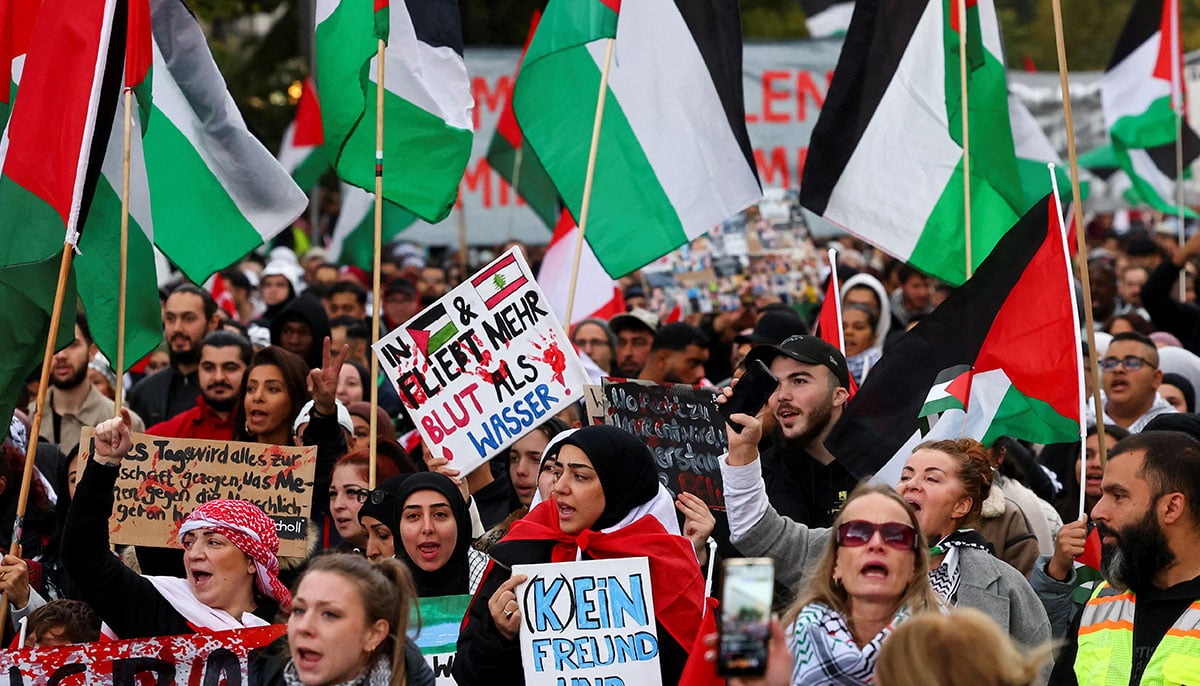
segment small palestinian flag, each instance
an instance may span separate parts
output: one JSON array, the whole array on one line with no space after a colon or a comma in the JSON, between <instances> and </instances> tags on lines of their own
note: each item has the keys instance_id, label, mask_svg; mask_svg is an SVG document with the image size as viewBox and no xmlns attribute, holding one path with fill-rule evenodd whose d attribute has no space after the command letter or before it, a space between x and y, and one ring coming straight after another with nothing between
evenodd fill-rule
<instances>
[{"instance_id":1,"label":"small palestinian flag","mask_svg":"<svg viewBox=\"0 0 1200 686\"><path fill-rule=\"evenodd\" d=\"M528 283L529 279L524 272L514 253L510 252L495 262L482 272L472 278L471 283L489 310L494 309L510 296L515 293Z\"/></svg>"},{"instance_id":2,"label":"small palestinian flag","mask_svg":"<svg viewBox=\"0 0 1200 686\"><path fill-rule=\"evenodd\" d=\"M418 348L426 356L431 355L455 337L458 333L458 329L443 304L438 304L429 308L408 323L406 328Z\"/></svg>"},{"instance_id":3,"label":"small palestinian flag","mask_svg":"<svg viewBox=\"0 0 1200 686\"><path fill-rule=\"evenodd\" d=\"M967 406L971 383L971 369L969 365L955 365L940 372L929 392L918 416L925 417L952 409L966 410Z\"/></svg>"}]
</instances>

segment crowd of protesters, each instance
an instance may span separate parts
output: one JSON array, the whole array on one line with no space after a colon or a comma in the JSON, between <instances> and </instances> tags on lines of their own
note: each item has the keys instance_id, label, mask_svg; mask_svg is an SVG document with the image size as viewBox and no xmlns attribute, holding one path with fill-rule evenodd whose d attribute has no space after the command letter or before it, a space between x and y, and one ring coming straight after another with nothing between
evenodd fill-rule
<instances>
[{"instance_id":1,"label":"crowd of protesters","mask_svg":"<svg viewBox=\"0 0 1200 686\"><path fill-rule=\"evenodd\" d=\"M1200 377L1200 305L1196 301L1200 232L1181 244L1150 217L1134 218L1118 232L1106 217L1087 226L1095 348L1082 353L1099 370L1101 418L1092 410L1086 444L1036 445L1004 436L988 446L967 438L916 444L894 484L861 483L824 444L851 397L893 345L944 299L950 288L847 237L837 239L845 352L809 334L830 269L807 238L769 256L708 292L651 285L638 272L622 280L625 312L609 318L586 318L570 327L571 340L592 375L722 387L722 403L749 362L762 361L781 382L758 417L739 415L720 466L726 506L721 523L697 497L669 493L645 444L616 428L586 425L586 408L570 406L467 475L428 451L392 384L370 376L371 341L406 322L469 275L471 266L395 245L383 261L381 299L370 297L368 272L327 262L325 250L278 247L221 272L221 303L207 289L182 281L162 292L163 343L125 375L116 374L94 344L87 313L77 315L73 338L53 358L40 433L29 435L38 375L32 376L0 450L0 547L8 550L28 442L40 443L17 555L0 560L0 583L11 617L6 640L23 617L30 644L50 645L287 623L288 636L260 651L251 667L252 684L433 684L433 674L410 639L411 605L424 597L472 594L452 671L459 684L523 684L516 564L648 556L664 685L685 682L713 638L700 636L710 555L768 557L775 562L773 643L766 675L730 681L769 684L1046 683L1200 683L1200 420L1195 413ZM133 431L168 437L317 446L308 557L281 559L274 523L254 504L219 499L195 508L178 530L179 549L109 546L114 486ZM1090 587L1076 561L1098 529L1102 563ZM95 450L84 465L79 446L82 428L95 426ZM375 489L369 481L370 420L377 423ZM117 413L113 396L122 384L128 404ZM535 272L540 254L527 250Z\"/></svg>"}]
</instances>

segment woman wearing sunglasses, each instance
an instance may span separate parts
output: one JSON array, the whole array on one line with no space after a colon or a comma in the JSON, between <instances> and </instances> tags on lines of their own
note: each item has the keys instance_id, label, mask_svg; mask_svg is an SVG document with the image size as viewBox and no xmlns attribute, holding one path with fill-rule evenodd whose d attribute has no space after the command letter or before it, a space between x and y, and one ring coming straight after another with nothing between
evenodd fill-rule
<instances>
[{"instance_id":1,"label":"woman wearing sunglasses","mask_svg":"<svg viewBox=\"0 0 1200 686\"><path fill-rule=\"evenodd\" d=\"M863 484L850 495L834 522L834 536L827 536L824 550L799 598L783 617L788 626L785 631L794 660L792 684L870 684L880 648L895 627L913 614L939 608L939 600L929 584L927 543L920 533L915 512L894 490L880 485Z\"/></svg>"},{"instance_id":2,"label":"woman wearing sunglasses","mask_svg":"<svg viewBox=\"0 0 1200 686\"><path fill-rule=\"evenodd\" d=\"M917 446L904 465L895 491L914 510L919 530L930 543L928 576L933 589L951 606L970 607L984 612L1024 647L1037 647L1050 640L1050 625L1043 605L1021 572L993 556L983 538L971 528L976 521L996 473L986 449L977 440L961 439L926 442ZM720 462L732 541L744 555L772 557L776 562L776 581L794 587L806 578L832 531L826 529L812 529L776 513L768 501L762 479L757 450L762 425L753 417L737 414L731 418L746 427L740 434L729 430L730 455Z\"/></svg>"}]
</instances>

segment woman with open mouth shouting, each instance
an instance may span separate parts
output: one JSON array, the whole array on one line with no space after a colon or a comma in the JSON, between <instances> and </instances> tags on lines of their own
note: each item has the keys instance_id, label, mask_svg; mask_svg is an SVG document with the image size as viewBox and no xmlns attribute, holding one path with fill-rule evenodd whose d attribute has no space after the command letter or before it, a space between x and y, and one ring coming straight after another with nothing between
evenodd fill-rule
<instances>
[{"instance_id":1,"label":"woman with open mouth shouting","mask_svg":"<svg viewBox=\"0 0 1200 686\"><path fill-rule=\"evenodd\" d=\"M786 633L794 658L792 684L870 684L875 671L875 662L884 641L897 626L915 613L939 609L940 601L929 584L927 542L921 534L914 509L893 490L881 485L861 485L852 492L834 522L833 535L826 537L824 549L804 590L785 615Z\"/></svg>"},{"instance_id":2,"label":"woman with open mouth shouting","mask_svg":"<svg viewBox=\"0 0 1200 686\"><path fill-rule=\"evenodd\" d=\"M122 418L105 420L96 428L94 461L81 475L67 518L63 539L63 563L81 598L91 605L121 639L188 634L196 630L219 630L268 625L292 598L278 578L278 539L274 522L254 504L239 500L212 500L196 508L181 525L178 534L187 578L142 576L122 565L109 549L108 520L114 504L114 487L121 463L131 448L128 410L122 409Z\"/></svg>"},{"instance_id":3,"label":"woman with open mouth shouting","mask_svg":"<svg viewBox=\"0 0 1200 686\"><path fill-rule=\"evenodd\" d=\"M975 608L987 614L1024 647L1038 647L1051 638L1046 609L1024 576L1010 565L994 557L985 541L970 527L977 520L995 473L986 449L974 439L929 441L918 445L907 459L895 490L914 511L921 532L930 543L928 576L934 590L950 605ZM745 426L741 434L728 430L730 453L720 461L732 542L744 555L772 557L776 562L776 581L794 587L800 584L835 531L810 528L778 514L769 503L762 479L757 447L762 427L756 418L737 413L731 418Z\"/></svg>"},{"instance_id":4,"label":"woman with open mouth shouting","mask_svg":"<svg viewBox=\"0 0 1200 686\"><path fill-rule=\"evenodd\" d=\"M386 559L374 564L356 554L329 554L315 557L298 582L287 622L287 634L257 654L250 664L248 683L258 686L327 686L336 685L375 686L433 686L435 682L432 671L413 642L406 635L414 593L410 576L400 561Z\"/></svg>"},{"instance_id":5,"label":"woman with open mouth shouting","mask_svg":"<svg viewBox=\"0 0 1200 686\"><path fill-rule=\"evenodd\" d=\"M591 426L574 431L548 448L546 458L555 458L559 475L554 483L549 500L534 505L529 514L513 523L508 535L491 549L492 563L472 601L459 640L452 673L458 683L497 686L525 683L518 635L522 618L515 592L527 577L510 573L513 565L646 556L649 562L663 684L678 684L689 650L694 643L702 615L704 583L692 543L680 535L672 496L659 482L653 456L646 445L628 433L611 426Z\"/></svg>"}]
</instances>

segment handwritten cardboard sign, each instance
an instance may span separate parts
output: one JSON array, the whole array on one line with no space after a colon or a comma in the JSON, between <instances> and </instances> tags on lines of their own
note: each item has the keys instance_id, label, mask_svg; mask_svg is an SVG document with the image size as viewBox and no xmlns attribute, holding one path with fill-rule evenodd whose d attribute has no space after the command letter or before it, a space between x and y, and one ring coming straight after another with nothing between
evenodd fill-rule
<instances>
[{"instance_id":1,"label":"handwritten cardboard sign","mask_svg":"<svg viewBox=\"0 0 1200 686\"><path fill-rule=\"evenodd\" d=\"M180 636L161 637L4 651L0 651L0 675L7 677L6 686L55 686L59 684L86 684L90 686L129 686L135 684L247 684L249 651L269 644L287 632L285 624Z\"/></svg>"},{"instance_id":2,"label":"handwritten cardboard sign","mask_svg":"<svg viewBox=\"0 0 1200 686\"><path fill-rule=\"evenodd\" d=\"M580 400L587 376L564 331L521 254L514 247L374 345L383 370L396 388L433 456L446 458L464 474L476 468L569 404Z\"/></svg>"},{"instance_id":3,"label":"handwritten cardboard sign","mask_svg":"<svg viewBox=\"0 0 1200 686\"><path fill-rule=\"evenodd\" d=\"M606 379L603 384L606 423L627 431L645 442L650 448L659 471L660 481L674 494L689 492L701 498L710 508L723 509L725 504L718 458L728 450L724 419L717 409L715 389L679 384L664 385L641 381Z\"/></svg>"},{"instance_id":4,"label":"handwritten cardboard sign","mask_svg":"<svg viewBox=\"0 0 1200 686\"><path fill-rule=\"evenodd\" d=\"M116 486L114 510L110 520L110 539L113 543L178 548L177 533L182 522L196 507L211 500L226 498L242 499L257 505L274 520L280 541L280 557L303 557L307 555L306 535L311 507L317 446L296 447L227 441L170 438L134 433L131 451L122 462ZM81 434L80 449L86 464L94 450L93 428L84 428Z\"/></svg>"},{"instance_id":5,"label":"handwritten cardboard sign","mask_svg":"<svg viewBox=\"0 0 1200 686\"><path fill-rule=\"evenodd\" d=\"M658 640L648 560L644 557L614 559L531 565L514 565L513 574L527 574L528 580L517 587L517 597L522 615L520 639L526 686L570 686L574 684L609 686L661 686Z\"/></svg>"},{"instance_id":6,"label":"handwritten cardboard sign","mask_svg":"<svg viewBox=\"0 0 1200 686\"><path fill-rule=\"evenodd\" d=\"M457 643L463 619L472 599L472 595L454 595L437 597L419 598L417 604L420 615L420 631L416 629L416 612L411 619L409 636L420 649L422 654L434 673L437 686L457 686L451 674L457 650Z\"/></svg>"}]
</instances>

